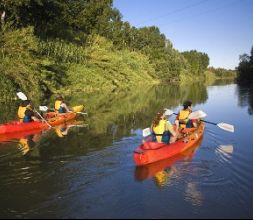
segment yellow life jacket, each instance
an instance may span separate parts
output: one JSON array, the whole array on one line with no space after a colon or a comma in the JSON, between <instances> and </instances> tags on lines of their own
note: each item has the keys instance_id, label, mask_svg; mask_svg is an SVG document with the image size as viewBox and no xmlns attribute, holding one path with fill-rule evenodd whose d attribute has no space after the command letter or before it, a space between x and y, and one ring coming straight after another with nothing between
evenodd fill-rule
<instances>
[{"instance_id":1,"label":"yellow life jacket","mask_svg":"<svg viewBox=\"0 0 253 220\"><path fill-rule=\"evenodd\" d=\"M27 108L25 107L19 106L18 113L18 118L22 120L23 120L25 116L25 112Z\"/></svg>"},{"instance_id":2,"label":"yellow life jacket","mask_svg":"<svg viewBox=\"0 0 253 220\"><path fill-rule=\"evenodd\" d=\"M162 134L166 131L168 130L167 123L167 121L163 119L162 119L156 127L152 127L154 133L157 134L156 137L158 143L161 143L162 141Z\"/></svg>"},{"instance_id":3,"label":"yellow life jacket","mask_svg":"<svg viewBox=\"0 0 253 220\"><path fill-rule=\"evenodd\" d=\"M55 110L58 111L59 111L60 107L61 107L62 101L58 100L56 100L55 103Z\"/></svg>"},{"instance_id":4,"label":"yellow life jacket","mask_svg":"<svg viewBox=\"0 0 253 220\"><path fill-rule=\"evenodd\" d=\"M187 123L189 119L188 118L191 112L188 110L181 110L179 114L179 118L178 116L180 126L181 128L185 128Z\"/></svg>"}]
</instances>

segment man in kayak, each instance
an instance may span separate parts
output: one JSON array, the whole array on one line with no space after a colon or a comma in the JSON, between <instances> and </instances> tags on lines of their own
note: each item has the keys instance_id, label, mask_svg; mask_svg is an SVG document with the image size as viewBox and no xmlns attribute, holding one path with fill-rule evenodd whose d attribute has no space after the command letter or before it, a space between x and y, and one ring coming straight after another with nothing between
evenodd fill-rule
<instances>
[{"instance_id":1,"label":"man in kayak","mask_svg":"<svg viewBox=\"0 0 253 220\"><path fill-rule=\"evenodd\" d=\"M179 135L177 131L175 131L172 125L168 119L166 118L171 115L168 115L166 110L161 110L163 111L158 112L154 119L152 123L151 128L153 132L153 138L152 136L153 141L156 141L160 143L174 143L177 139L178 135Z\"/></svg>"},{"instance_id":2,"label":"man in kayak","mask_svg":"<svg viewBox=\"0 0 253 220\"><path fill-rule=\"evenodd\" d=\"M191 112L192 114L192 102L190 101L185 101L183 105L183 109L179 112L176 118L175 123L178 129L179 128L188 128L197 127L197 120L191 120L188 118L190 114Z\"/></svg>"},{"instance_id":3,"label":"man in kayak","mask_svg":"<svg viewBox=\"0 0 253 220\"><path fill-rule=\"evenodd\" d=\"M41 121L35 116L35 112L33 110L32 105L30 100L26 100L23 102L23 106L25 106L24 116L23 121L24 123L28 123L34 121Z\"/></svg>"},{"instance_id":4,"label":"man in kayak","mask_svg":"<svg viewBox=\"0 0 253 220\"><path fill-rule=\"evenodd\" d=\"M55 105L55 112L60 113L65 113L70 111L67 105L65 104L64 99L62 96L60 96L56 98Z\"/></svg>"}]
</instances>

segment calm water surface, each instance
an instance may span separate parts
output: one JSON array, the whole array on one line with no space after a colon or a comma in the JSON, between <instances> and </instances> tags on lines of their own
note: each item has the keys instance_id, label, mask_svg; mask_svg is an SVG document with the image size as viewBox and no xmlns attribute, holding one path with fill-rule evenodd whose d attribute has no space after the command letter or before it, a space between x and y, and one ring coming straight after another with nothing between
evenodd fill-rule
<instances>
[{"instance_id":1,"label":"calm water surface","mask_svg":"<svg viewBox=\"0 0 253 220\"><path fill-rule=\"evenodd\" d=\"M253 144L253 117L252 113L253 101L252 89L242 88L234 84L204 87L200 85L195 85L187 89L179 86L154 88L131 91L89 96L80 94L68 101L73 105L78 104L85 104L89 113L89 117L79 117L78 120L87 123L87 127L71 127L66 135L59 134L59 130L53 129L29 136L9 140L5 137L0 137L0 218L217 218L253 218L253 205ZM229 133L211 124L207 124L203 140L183 155L144 167L136 168L132 159L133 150L142 142L142 129L149 126L154 115L160 108L167 107L177 111L181 108L180 104L187 98L193 101L195 110L201 109L208 114L206 120L214 122L226 122L235 125L235 133ZM15 111L7 111L10 107L6 104L1 104L0 111L0 118L1 122L12 119L15 115Z\"/></svg>"}]
</instances>

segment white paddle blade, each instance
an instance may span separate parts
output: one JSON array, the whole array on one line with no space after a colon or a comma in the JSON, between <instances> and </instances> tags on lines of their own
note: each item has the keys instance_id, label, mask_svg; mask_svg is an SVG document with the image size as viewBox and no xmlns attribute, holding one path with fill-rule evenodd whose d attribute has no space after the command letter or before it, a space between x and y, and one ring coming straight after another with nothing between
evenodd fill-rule
<instances>
[{"instance_id":1,"label":"white paddle blade","mask_svg":"<svg viewBox=\"0 0 253 220\"><path fill-rule=\"evenodd\" d=\"M18 92L17 95L20 99L24 101L28 99L27 98L25 94L21 92Z\"/></svg>"},{"instance_id":2,"label":"white paddle blade","mask_svg":"<svg viewBox=\"0 0 253 220\"><path fill-rule=\"evenodd\" d=\"M167 116L169 116L173 114L174 112L172 110L165 108L164 111L165 109L165 113L163 113Z\"/></svg>"},{"instance_id":3,"label":"white paddle blade","mask_svg":"<svg viewBox=\"0 0 253 220\"><path fill-rule=\"evenodd\" d=\"M220 128L229 132L232 132L233 134L234 130L234 126L226 123L219 123L216 125Z\"/></svg>"},{"instance_id":4,"label":"white paddle blade","mask_svg":"<svg viewBox=\"0 0 253 220\"><path fill-rule=\"evenodd\" d=\"M75 113L84 115L88 115L88 113L82 112L75 112Z\"/></svg>"},{"instance_id":5,"label":"white paddle blade","mask_svg":"<svg viewBox=\"0 0 253 220\"><path fill-rule=\"evenodd\" d=\"M147 137L148 136L152 134L150 133L152 133L150 128L145 128L147 129L143 129L143 137Z\"/></svg>"},{"instance_id":6,"label":"white paddle blade","mask_svg":"<svg viewBox=\"0 0 253 220\"><path fill-rule=\"evenodd\" d=\"M46 106L39 106L39 110L42 111L46 112L48 109L48 107Z\"/></svg>"},{"instance_id":7,"label":"white paddle blade","mask_svg":"<svg viewBox=\"0 0 253 220\"><path fill-rule=\"evenodd\" d=\"M187 118L192 119L200 119L205 117L208 115L206 113L200 110L193 112L189 115L189 117Z\"/></svg>"}]
</instances>

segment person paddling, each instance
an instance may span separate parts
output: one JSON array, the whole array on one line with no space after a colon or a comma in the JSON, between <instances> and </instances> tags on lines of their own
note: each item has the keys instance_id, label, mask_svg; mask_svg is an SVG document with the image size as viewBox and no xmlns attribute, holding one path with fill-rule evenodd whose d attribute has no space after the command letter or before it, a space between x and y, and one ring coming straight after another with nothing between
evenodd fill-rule
<instances>
[{"instance_id":1,"label":"person paddling","mask_svg":"<svg viewBox=\"0 0 253 220\"><path fill-rule=\"evenodd\" d=\"M25 100L22 105L23 107L20 108L19 116L24 116L22 120L23 120L24 123L28 123L34 121L41 121L35 116L35 112L33 110L32 105L30 100ZM24 114L23 112L24 110Z\"/></svg>"},{"instance_id":2,"label":"person paddling","mask_svg":"<svg viewBox=\"0 0 253 220\"><path fill-rule=\"evenodd\" d=\"M178 129L179 128L188 128L197 127L197 120L191 120L188 118L189 116L192 112L192 102L190 101L185 101L183 105L183 109L179 112L176 118L175 123Z\"/></svg>"},{"instance_id":3,"label":"person paddling","mask_svg":"<svg viewBox=\"0 0 253 220\"><path fill-rule=\"evenodd\" d=\"M152 123L151 128L153 132L153 141L156 141L160 143L174 143L177 139L179 135L177 131L175 131L172 125L168 119L166 118L170 116L165 109L161 111L159 111L155 117Z\"/></svg>"},{"instance_id":4,"label":"person paddling","mask_svg":"<svg viewBox=\"0 0 253 220\"><path fill-rule=\"evenodd\" d=\"M56 99L55 104L55 112L58 113L65 113L70 111L68 107L64 101L64 98L62 96L58 96Z\"/></svg>"}]
</instances>

